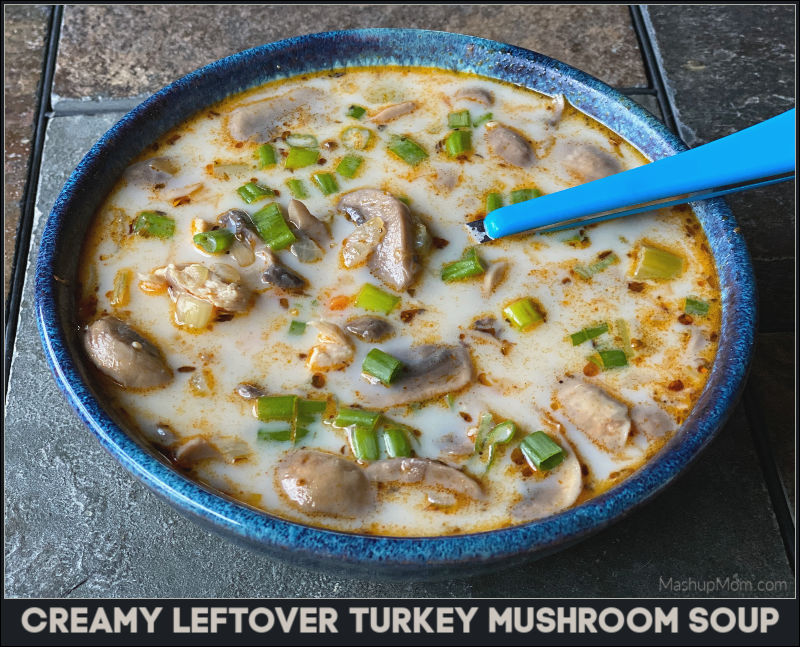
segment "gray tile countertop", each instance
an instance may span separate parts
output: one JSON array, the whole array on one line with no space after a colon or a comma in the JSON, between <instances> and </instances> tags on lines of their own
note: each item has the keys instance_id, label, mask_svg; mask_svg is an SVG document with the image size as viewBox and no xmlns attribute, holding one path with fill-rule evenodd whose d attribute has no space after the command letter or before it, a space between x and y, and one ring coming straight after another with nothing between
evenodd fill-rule
<instances>
[{"instance_id":1,"label":"gray tile countertop","mask_svg":"<svg viewBox=\"0 0 800 647\"><path fill-rule=\"evenodd\" d=\"M343 7L335 20L319 7L264 7L257 28L243 20L255 7L133 7L116 6L66 7L55 80L55 115L48 121L26 283L22 295L5 416L5 593L13 597L474 597L667 596L705 595L690 584L728 578L745 586L713 593L723 596L792 595L795 582L755 439L765 433L774 452L784 488L793 499L794 427L786 412L794 396L793 299L772 273L786 271L771 255L794 260L787 233L794 230L792 191L782 189L730 202L753 250L762 291L785 302L762 307L762 329L751 379L752 393L764 416L755 420L741 403L708 449L674 485L618 523L587 540L538 562L477 577L425 583L348 579L310 571L270 559L233 544L183 518L133 478L110 457L66 405L46 365L35 324L31 268L47 214L65 179L89 147L120 117L109 100L125 100L153 90L208 61L260 42L309 31L348 26L415 26L474 33L536 49L588 70L616 86L644 86L648 83L627 7L449 6ZM696 145L790 108L793 95L793 7L653 7L645 14L685 136ZM82 114L78 106L87 99L105 108L105 114ZM774 66L766 72L753 61L768 56ZM165 64L152 65L152 51L161 52ZM236 34L221 46L218 32ZM737 37L744 29L749 35L746 48ZM706 37L691 35L701 26Z\"/></svg>"}]
</instances>

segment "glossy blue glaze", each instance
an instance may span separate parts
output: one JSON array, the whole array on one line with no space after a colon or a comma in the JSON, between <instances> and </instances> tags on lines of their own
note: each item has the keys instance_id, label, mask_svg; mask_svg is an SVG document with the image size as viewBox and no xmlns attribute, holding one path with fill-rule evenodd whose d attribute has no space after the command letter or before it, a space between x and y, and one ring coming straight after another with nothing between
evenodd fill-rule
<instances>
[{"instance_id":1,"label":"glossy blue glaze","mask_svg":"<svg viewBox=\"0 0 800 647\"><path fill-rule=\"evenodd\" d=\"M725 203L719 199L694 205L717 262L722 295L722 328L718 356L703 394L682 429L654 459L621 484L598 497L553 517L516 527L461 536L404 539L332 532L285 521L211 492L174 471L162 457L127 434L111 412L101 406L99 394L83 365L75 314L74 293L67 283L53 280L54 273L74 286L79 248L93 214L128 163L150 143L206 105L273 79L313 71L374 64L428 66L467 71L515 83L549 94L563 93L575 105L627 139L653 160L685 150L685 146L648 112L595 78L542 55L508 45L469 36L430 31L369 29L307 35L258 47L208 65L161 90L121 119L89 152L66 183L53 208L43 234L36 269L36 312L45 353L59 385L69 402L107 450L139 479L180 511L245 544L299 565L323 567L346 574L374 577L461 577L484 569L497 562L506 563L555 551L613 522L669 484L701 451L723 424L735 404L746 375L754 339L756 312L753 272L745 244Z\"/></svg>"}]
</instances>

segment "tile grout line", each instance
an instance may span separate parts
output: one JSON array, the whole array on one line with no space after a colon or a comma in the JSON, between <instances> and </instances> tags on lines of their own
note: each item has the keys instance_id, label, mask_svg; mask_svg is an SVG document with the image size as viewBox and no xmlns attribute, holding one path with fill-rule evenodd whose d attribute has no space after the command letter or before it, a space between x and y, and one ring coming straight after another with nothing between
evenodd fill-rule
<instances>
[{"instance_id":1,"label":"tile grout line","mask_svg":"<svg viewBox=\"0 0 800 647\"><path fill-rule=\"evenodd\" d=\"M50 101L50 93L54 75L63 9L63 5L54 5L49 20L46 54L42 69L42 77L37 110L32 152L24 192L23 207L15 239L15 250L12 268L12 278L8 299L5 306L4 402L8 389L10 369L26 272L33 225L35 204Z\"/></svg>"},{"instance_id":2,"label":"tile grout line","mask_svg":"<svg viewBox=\"0 0 800 647\"><path fill-rule=\"evenodd\" d=\"M795 567L795 549L794 544L795 524L791 516L791 505L779 474L773 448L766 437L759 432L765 427L761 406L748 379L743 392L742 399L750 433L759 462L767 491L784 547L786 556L793 572ZM635 30L645 57L645 68L650 82L656 90L656 95L665 121L672 131L681 138L681 130L690 130L676 118L677 108L667 86L666 75L653 35L655 31L645 7L633 4L630 8Z\"/></svg>"}]
</instances>

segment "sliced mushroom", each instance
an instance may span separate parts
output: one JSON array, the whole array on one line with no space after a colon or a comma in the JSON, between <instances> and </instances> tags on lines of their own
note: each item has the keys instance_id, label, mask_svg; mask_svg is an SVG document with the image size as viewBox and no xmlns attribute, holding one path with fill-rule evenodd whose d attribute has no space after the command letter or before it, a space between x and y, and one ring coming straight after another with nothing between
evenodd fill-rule
<instances>
[{"instance_id":1,"label":"sliced mushroom","mask_svg":"<svg viewBox=\"0 0 800 647\"><path fill-rule=\"evenodd\" d=\"M412 101L401 102L384 108L370 118L372 122L379 125L387 123L412 112L417 108L416 103Z\"/></svg>"},{"instance_id":2,"label":"sliced mushroom","mask_svg":"<svg viewBox=\"0 0 800 647\"><path fill-rule=\"evenodd\" d=\"M523 168L530 167L536 160L536 156L529 142L521 135L512 129L495 122L488 122L486 126L486 137L490 152L510 164Z\"/></svg>"},{"instance_id":3,"label":"sliced mushroom","mask_svg":"<svg viewBox=\"0 0 800 647\"><path fill-rule=\"evenodd\" d=\"M384 237L387 232L381 217L374 217L357 226L349 236L343 241L342 250L342 261L344 266L349 269L364 264Z\"/></svg>"},{"instance_id":4,"label":"sliced mushroom","mask_svg":"<svg viewBox=\"0 0 800 647\"><path fill-rule=\"evenodd\" d=\"M179 170L177 166L169 157L155 157L134 164L128 167L124 173L124 177L127 182L145 188L150 188L157 184L164 184L171 179L174 174Z\"/></svg>"},{"instance_id":5,"label":"sliced mushroom","mask_svg":"<svg viewBox=\"0 0 800 647\"><path fill-rule=\"evenodd\" d=\"M266 263L266 267L261 276L261 280L266 284L288 291L298 291L304 289L307 284L307 280L282 265L275 254L269 248L265 247L258 251L258 255L264 259Z\"/></svg>"},{"instance_id":6,"label":"sliced mushroom","mask_svg":"<svg viewBox=\"0 0 800 647\"><path fill-rule=\"evenodd\" d=\"M374 492L369 480L363 470L351 461L336 455L314 450L296 450L288 453L278 464L276 474L283 491L293 506L306 513L318 513L348 517L356 517L367 511L374 504Z\"/></svg>"},{"instance_id":7,"label":"sliced mushroom","mask_svg":"<svg viewBox=\"0 0 800 647\"><path fill-rule=\"evenodd\" d=\"M246 267L252 264L255 260L254 248L259 244L260 240L253 230L253 225L248 213L240 209L231 209L217 216L216 222L234 234L235 239L230 248L231 255L241 267Z\"/></svg>"},{"instance_id":8,"label":"sliced mushroom","mask_svg":"<svg viewBox=\"0 0 800 647\"><path fill-rule=\"evenodd\" d=\"M131 326L113 316L104 316L88 326L83 339L85 349L89 357L98 368L120 385L126 388L150 388L163 386L172 380L172 374L160 350Z\"/></svg>"},{"instance_id":9,"label":"sliced mushroom","mask_svg":"<svg viewBox=\"0 0 800 647\"><path fill-rule=\"evenodd\" d=\"M353 345L346 335L337 325L324 321L310 322L318 331L316 343L311 349L307 362L308 368L314 372L336 370L348 366L352 361L355 350Z\"/></svg>"},{"instance_id":10,"label":"sliced mushroom","mask_svg":"<svg viewBox=\"0 0 800 647\"><path fill-rule=\"evenodd\" d=\"M303 87L288 92L280 96L259 100L241 107L233 111L228 120L228 129L232 138L237 141L252 141L260 143L268 141L282 130L291 118L309 110L309 106L317 102L322 94L321 90L311 87Z\"/></svg>"},{"instance_id":11,"label":"sliced mushroom","mask_svg":"<svg viewBox=\"0 0 800 647\"><path fill-rule=\"evenodd\" d=\"M363 341L370 343L378 342L388 337L393 334L394 329L391 323L381 318L373 316L365 315L348 321L345 327L347 331L354 335Z\"/></svg>"},{"instance_id":12,"label":"sliced mushroom","mask_svg":"<svg viewBox=\"0 0 800 647\"><path fill-rule=\"evenodd\" d=\"M475 500L482 500L485 496L479 484L460 470L437 461L425 458L393 458L372 462L364 470L371 481L382 483L397 482L407 484L419 484L429 487L439 488L469 497Z\"/></svg>"},{"instance_id":13,"label":"sliced mushroom","mask_svg":"<svg viewBox=\"0 0 800 647\"><path fill-rule=\"evenodd\" d=\"M231 266L232 274L225 272L225 276L199 263L191 263L177 266L170 264L153 272L158 276L165 278L170 288L170 294L177 300L181 293L187 293L198 299L209 302L216 307L231 312L241 312L248 309L253 297L251 290L241 282L241 278Z\"/></svg>"},{"instance_id":14,"label":"sliced mushroom","mask_svg":"<svg viewBox=\"0 0 800 647\"><path fill-rule=\"evenodd\" d=\"M287 209L288 220L300 231L319 245L324 248L330 241L331 237L325 224L309 212L305 205L301 202L293 199L289 203Z\"/></svg>"},{"instance_id":15,"label":"sliced mushroom","mask_svg":"<svg viewBox=\"0 0 800 647\"><path fill-rule=\"evenodd\" d=\"M676 430L676 424L669 414L658 406L654 404L642 404L632 407L630 414L631 419L636 428L651 439L661 438Z\"/></svg>"},{"instance_id":16,"label":"sliced mushroom","mask_svg":"<svg viewBox=\"0 0 800 647\"><path fill-rule=\"evenodd\" d=\"M586 183L621 172L622 168L620 160L609 153L589 144L570 145L562 159L563 168L579 183Z\"/></svg>"},{"instance_id":17,"label":"sliced mushroom","mask_svg":"<svg viewBox=\"0 0 800 647\"><path fill-rule=\"evenodd\" d=\"M567 454L563 462L553 469L545 473L542 477L525 479L523 487L523 499L512 508L511 514L514 521L520 523L531 521L555 514L573 505L582 491L583 479L580 463L570 445L563 438L558 441Z\"/></svg>"},{"instance_id":18,"label":"sliced mushroom","mask_svg":"<svg viewBox=\"0 0 800 647\"><path fill-rule=\"evenodd\" d=\"M459 89L455 94L456 98L470 100L481 104L485 106L491 106L494 102L493 94L489 91L480 87L474 86L470 86Z\"/></svg>"},{"instance_id":19,"label":"sliced mushroom","mask_svg":"<svg viewBox=\"0 0 800 647\"><path fill-rule=\"evenodd\" d=\"M486 296L490 295L503 281L506 276L508 268L508 263L504 261L499 261L491 264L484 277L482 288L482 293Z\"/></svg>"},{"instance_id":20,"label":"sliced mushroom","mask_svg":"<svg viewBox=\"0 0 800 647\"><path fill-rule=\"evenodd\" d=\"M405 362L406 369L402 376L392 383L392 387L362 393L362 398L368 406L391 407L416 402L422 402L449 393L457 391L473 381L474 375L471 358L468 350L462 346L448 346L424 345L414 349L413 357Z\"/></svg>"},{"instance_id":21,"label":"sliced mushroom","mask_svg":"<svg viewBox=\"0 0 800 647\"><path fill-rule=\"evenodd\" d=\"M215 460L222 461L232 464L239 460L246 458L252 453L248 444L236 437L223 436L215 437L213 441L203 437L199 436L190 439L181 444L175 452L174 456L178 465L185 467L191 467L205 460Z\"/></svg>"},{"instance_id":22,"label":"sliced mushroom","mask_svg":"<svg viewBox=\"0 0 800 647\"><path fill-rule=\"evenodd\" d=\"M577 379L568 379L556 390L557 396L567 418L583 433L602 448L613 453L618 452L623 449L630 435L631 425L627 407L600 388Z\"/></svg>"}]
</instances>

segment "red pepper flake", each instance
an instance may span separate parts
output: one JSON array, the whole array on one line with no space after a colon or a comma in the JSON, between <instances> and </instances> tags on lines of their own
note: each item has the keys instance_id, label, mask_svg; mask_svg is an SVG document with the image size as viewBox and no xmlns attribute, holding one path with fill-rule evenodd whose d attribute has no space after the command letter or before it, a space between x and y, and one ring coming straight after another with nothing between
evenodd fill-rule
<instances>
[{"instance_id":1,"label":"red pepper flake","mask_svg":"<svg viewBox=\"0 0 800 647\"><path fill-rule=\"evenodd\" d=\"M172 206L177 207L187 204L191 202L190 196L181 196L176 198L172 201Z\"/></svg>"},{"instance_id":2,"label":"red pepper flake","mask_svg":"<svg viewBox=\"0 0 800 647\"><path fill-rule=\"evenodd\" d=\"M592 362L589 362L584 366L583 371L584 375L588 377L593 377L599 374L600 370L596 364Z\"/></svg>"},{"instance_id":3,"label":"red pepper flake","mask_svg":"<svg viewBox=\"0 0 800 647\"><path fill-rule=\"evenodd\" d=\"M684 385L682 381L680 380L675 380L671 382L670 382L668 386L669 390L677 392L682 390L684 389Z\"/></svg>"},{"instance_id":4,"label":"red pepper flake","mask_svg":"<svg viewBox=\"0 0 800 647\"><path fill-rule=\"evenodd\" d=\"M714 332L712 332L710 336L710 339L712 342L717 340L718 338L718 333Z\"/></svg>"},{"instance_id":5,"label":"red pepper flake","mask_svg":"<svg viewBox=\"0 0 800 647\"><path fill-rule=\"evenodd\" d=\"M182 366L177 369L178 372L183 373L188 373L196 371L196 367L190 366Z\"/></svg>"},{"instance_id":6,"label":"red pepper flake","mask_svg":"<svg viewBox=\"0 0 800 647\"><path fill-rule=\"evenodd\" d=\"M563 284L567 284L571 283L571 279L569 277L565 277L561 282Z\"/></svg>"},{"instance_id":7,"label":"red pepper flake","mask_svg":"<svg viewBox=\"0 0 800 647\"><path fill-rule=\"evenodd\" d=\"M328 161L324 158L320 157L317 161L317 164L321 166L324 166L327 162Z\"/></svg>"},{"instance_id":8,"label":"red pepper flake","mask_svg":"<svg viewBox=\"0 0 800 647\"><path fill-rule=\"evenodd\" d=\"M529 477L533 476L533 471L529 465L525 465L522 469L522 475L525 477Z\"/></svg>"},{"instance_id":9,"label":"red pepper flake","mask_svg":"<svg viewBox=\"0 0 800 647\"><path fill-rule=\"evenodd\" d=\"M628 289L633 292L639 293L643 292L645 288L645 284L640 282L628 282Z\"/></svg>"},{"instance_id":10,"label":"red pepper flake","mask_svg":"<svg viewBox=\"0 0 800 647\"><path fill-rule=\"evenodd\" d=\"M243 142L237 142L235 145L236 148L242 148L243 146Z\"/></svg>"},{"instance_id":11,"label":"red pepper flake","mask_svg":"<svg viewBox=\"0 0 800 647\"><path fill-rule=\"evenodd\" d=\"M598 258L602 260L603 259L610 255L612 252L612 250L607 250L598 254Z\"/></svg>"},{"instance_id":12,"label":"red pepper flake","mask_svg":"<svg viewBox=\"0 0 800 647\"><path fill-rule=\"evenodd\" d=\"M433 236L432 241L432 245L437 249L442 249L449 245L449 240L442 238Z\"/></svg>"},{"instance_id":13,"label":"red pepper flake","mask_svg":"<svg viewBox=\"0 0 800 647\"><path fill-rule=\"evenodd\" d=\"M289 303L287 298L279 298L279 303L282 308L287 309L289 308Z\"/></svg>"},{"instance_id":14,"label":"red pepper flake","mask_svg":"<svg viewBox=\"0 0 800 647\"><path fill-rule=\"evenodd\" d=\"M229 321L233 319L234 315L233 313L223 312L222 312L217 315L215 321L222 322L224 322Z\"/></svg>"},{"instance_id":15,"label":"red pepper flake","mask_svg":"<svg viewBox=\"0 0 800 647\"><path fill-rule=\"evenodd\" d=\"M481 372L480 374L479 372L478 379L477 377L479 383L485 386L491 386L492 384L488 377L485 373Z\"/></svg>"},{"instance_id":16,"label":"red pepper flake","mask_svg":"<svg viewBox=\"0 0 800 647\"><path fill-rule=\"evenodd\" d=\"M324 375L319 373L315 373L312 377L311 381L312 385L316 388L323 388L326 383L326 379Z\"/></svg>"},{"instance_id":17,"label":"red pepper flake","mask_svg":"<svg viewBox=\"0 0 800 647\"><path fill-rule=\"evenodd\" d=\"M678 320L681 324L686 325L691 325L693 322L693 318L689 315L685 313L682 313L678 318Z\"/></svg>"},{"instance_id":18,"label":"red pepper flake","mask_svg":"<svg viewBox=\"0 0 800 647\"><path fill-rule=\"evenodd\" d=\"M303 360L307 358L309 356L305 353L299 353L298 356L299 359Z\"/></svg>"},{"instance_id":19,"label":"red pepper flake","mask_svg":"<svg viewBox=\"0 0 800 647\"><path fill-rule=\"evenodd\" d=\"M472 418L471 415L465 412L459 412L459 415L467 422L472 422Z\"/></svg>"},{"instance_id":20,"label":"red pepper flake","mask_svg":"<svg viewBox=\"0 0 800 647\"><path fill-rule=\"evenodd\" d=\"M517 465L525 465L526 463L525 457L519 447L515 447L512 451L510 455L510 460Z\"/></svg>"},{"instance_id":21,"label":"red pepper flake","mask_svg":"<svg viewBox=\"0 0 800 647\"><path fill-rule=\"evenodd\" d=\"M425 309L418 308L412 309L401 311L400 318L403 323L410 323L414 318L418 314L425 312Z\"/></svg>"}]
</instances>

